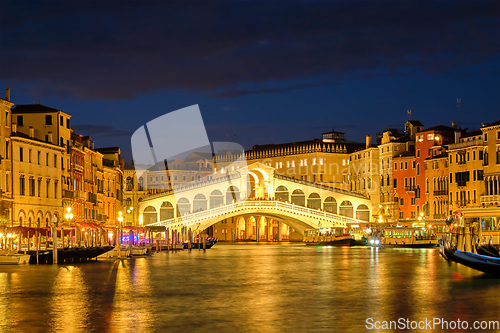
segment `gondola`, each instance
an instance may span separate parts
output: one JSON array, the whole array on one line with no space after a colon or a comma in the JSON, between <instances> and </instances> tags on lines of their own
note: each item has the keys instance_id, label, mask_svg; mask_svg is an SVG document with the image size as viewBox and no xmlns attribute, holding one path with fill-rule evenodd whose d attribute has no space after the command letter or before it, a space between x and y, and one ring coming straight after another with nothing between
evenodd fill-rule
<instances>
[{"instance_id":1,"label":"gondola","mask_svg":"<svg viewBox=\"0 0 500 333\"><path fill-rule=\"evenodd\" d=\"M456 262L468 267L496 276L500 276L500 258L496 257L473 253L456 249L449 241L441 243L441 254L448 260Z\"/></svg>"}]
</instances>

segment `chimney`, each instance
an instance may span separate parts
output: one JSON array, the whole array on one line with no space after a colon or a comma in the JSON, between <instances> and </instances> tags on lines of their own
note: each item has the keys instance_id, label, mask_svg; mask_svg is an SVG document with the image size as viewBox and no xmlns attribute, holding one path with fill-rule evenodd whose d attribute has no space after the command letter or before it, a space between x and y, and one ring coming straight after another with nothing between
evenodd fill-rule
<instances>
[{"instance_id":1,"label":"chimney","mask_svg":"<svg viewBox=\"0 0 500 333\"><path fill-rule=\"evenodd\" d=\"M91 149L94 150L94 141L91 141Z\"/></svg>"},{"instance_id":2,"label":"chimney","mask_svg":"<svg viewBox=\"0 0 500 333\"><path fill-rule=\"evenodd\" d=\"M10 88L7 88L6 91L6 100L10 102Z\"/></svg>"},{"instance_id":3,"label":"chimney","mask_svg":"<svg viewBox=\"0 0 500 333\"><path fill-rule=\"evenodd\" d=\"M371 145L371 135L366 135L366 149L368 149Z\"/></svg>"},{"instance_id":4,"label":"chimney","mask_svg":"<svg viewBox=\"0 0 500 333\"><path fill-rule=\"evenodd\" d=\"M456 122L454 121L452 121L451 124L452 124L452 128L457 128Z\"/></svg>"},{"instance_id":5,"label":"chimney","mask_svg":"<svg viewBox=\"0 0 500 333\"><path fill-rule=\"evenodd\" d=\"M17 131L17 123L13 122L15 123L10 124L12 125L12 133L16 133Z\"/></svg>"},{"instance_id":6,"label":"chimney","mask_svg":"<svg viewBox=\"0 0 500 333\"><path fill-rule=\"evenodd\" d=\"M29 137L33 139L34 137L34 129L31 125L29 128Z\"/></svg>"},{"instance_id":7,"label":"chimney","mask_svg":"<svg viewBox=\"0 0 500 333\"><path fill-rule=\"evenodd\" d=\"M481 123L482 127L484 127L488 126L488 123Z\"/></svg>"}]
</instances>

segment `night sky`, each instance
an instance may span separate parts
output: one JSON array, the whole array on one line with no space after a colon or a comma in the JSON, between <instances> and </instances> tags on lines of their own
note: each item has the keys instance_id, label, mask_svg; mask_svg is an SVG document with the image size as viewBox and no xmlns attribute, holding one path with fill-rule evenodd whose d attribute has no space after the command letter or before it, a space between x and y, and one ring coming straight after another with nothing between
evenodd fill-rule
<instances>
[{"instance_id":1,"label":"night sky","mask_svg":"<svg viewBox=\"0 0 500 333\"><path fill-rule=\"evenodd\" d=\"M17 104L39 103L71 114L73 126L78 133L91 136L98 147L121 146L125 161L130 161L130 135L141 125L166 113L195 104L199 105L210 141L234 141L249 149L256 144L281 143L313 139L332 129L346 133L348 139L363 142L366 134L374 135L389 127L402 127L407 118L407 110L412 110L412 119L420 120L426 128L440 124L450 126L453 119L469 129L481 127L480 123L500 120L500 1L377 1L371 2L273 1L235 1L231 2L199 1L156 2L148 1L11 1L0 0L0 97L5 97L5 88L11 88L11 100ZM460 113L456 101L457 97L462 99Z\"/></svg>"}]
</instances>

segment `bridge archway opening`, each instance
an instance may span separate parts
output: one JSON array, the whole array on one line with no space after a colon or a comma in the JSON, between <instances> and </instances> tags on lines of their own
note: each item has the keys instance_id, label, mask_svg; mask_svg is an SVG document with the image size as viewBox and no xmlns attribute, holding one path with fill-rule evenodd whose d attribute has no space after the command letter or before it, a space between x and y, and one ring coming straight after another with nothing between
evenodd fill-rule
<instances>
[{"instance_id":1,"label":"bridge archway opening","mask_svg":"<svg viewBox=\"0 0 500 333\"><path fill-rule=\"evenodd\" d=\"M233 185L233 186L228 187L228 188L226 191L226 203L227 205L232 203L236 201L240 201L240 191L238 187Z\"/></svg>"},{"instance_id":2,"label":"bridge archway opening","mask_svg":"<svg viewBox=\"0 0 500 333\"><path fill-rule=\"evenodd\" d=\"M331 196L329 196L324 200L323 209L328 212L332 213L337 214L337 202L335 198Z\"/></svg>"},{"instance_id":3,"label":"bridge archway opening","mask_svg":"<svg viewBox=\"0 0 500 333\"><path fill-rule=\"evenodd\" d=\"M368 206L362 204L358 206L356 210L356 219L366 221L368 222L369 221L370 213Z\"/></svg>"},{"instance_id":4,"label":"bridge archway opening","mask_svg":"<svg viewBox=\"0 0 500 333\"><path fill-rule=\"evenodd\" d=\"M347 216L348 217L353 217L353 206L351 202L347 200L346 200L342 202L339 208L339 215Z\"/></svg>"},{"instance_id":5,"label":"bridge archway opening","mask_svg":"<svg viewBox=\"0 0 500 333\"><path fill-rule=\"evenodd\" d=\"M191 206L190 202L187 198L183 197L184 198L180 198L177 203L177 209L178 215L182 216L187 214L191 212Z\"/></svg>"},{"instance_id":6,"label":"bridge archway opening","mask_svg":"<svg viewBox=\"0 0 500 333\"><path fill-rule=\"evenodd\" d=\"M219 207L224 204L224 198L222 192L218 190L215 190L211 192L210 197L210 209L216 208Z\"/></svg>"},{"instance_id":7,"label":"bridge archway opening","mask_svg":"<svg viewBox=\"0 0 500 333\"><path fill-rule=\"evenodd\" d=\"M281 185L277 187L275 191L275 196L276 200L281 200L285 202L288 202L289 200L289 192L287 187L283 185Z\"/></svg>"},{"instance_id":8,"label":"bridge archway opening","mask_svg":"<svg viewBox=\"0 0 500 333\"><path fill-rule=\"evenodd\" d=\"M309 208L316 209L320 209L321 207L321 198L319 194L317 193L311 193L308 198L307 201L307 207Z\"/></svg>"},{"instance_id":9,"label":"bridge archway opening","mask_svg":"<svg viewBox=\"0 0 500 333\"><path fill-rule=\"evenodd\" d=\"M197 212L207 210L207 205L208 205L206 197L202 194L198 194L194 197L193 202L193 212Z\"/></svg>"},{"instance_id":10,"label":"bridge archway opening","mask_svg":"<svg viewBox=\"0 0 500 333\"><path fill-rule=\"evenodd\" d=\"M305 206L305 195L303 191L299 189L297 189L293 191L291 197L291 202L297 205L304 206Z\"/></svg>"},{"instance_id":11,"label":"bridge archway opening","mask_svg":"<svg viewBox=\"0 0 500 333\"><path fill-rule=\"evenodd\" d=\"M144 210L143 214L144 224L154 223L157 222L157 212L155 207L151 206L147 206Z\"/></svg>"},{"instance_id":12,"label":"bridge archway opening","mask_svg":"<svg viewBox=\"0 0 500 333\"><path fill-rule=\"evenodd\" d=\"M164 202L163 202L160 208L160 221L162 221L174 218L175 216L175 211L173 206L171 202L166 201Z\"/></svg>"}]
</instances>

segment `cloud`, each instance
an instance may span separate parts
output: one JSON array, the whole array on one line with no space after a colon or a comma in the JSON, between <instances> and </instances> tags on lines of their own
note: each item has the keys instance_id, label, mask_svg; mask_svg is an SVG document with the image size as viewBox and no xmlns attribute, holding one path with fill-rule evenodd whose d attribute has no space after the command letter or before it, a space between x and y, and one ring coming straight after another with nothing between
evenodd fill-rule
<instances>
[{"instance_id":1,"label":"cloud","mask_svg":"<svg viewBox=\"0 0 500 333\"><path fill-rule=\"evenodd\" d=\"M0 16L1 67L0 78L16 84L33 83L33 96L48 94L62 96L70 95L85 99L131 99L137 94L167 89L180 89L205 92L213 96L226 98L252 94L275 93L308 87L304 85L289 86L286 82L327 78L331 80L405 75L409 72L420 71L431 74L467 72L470 67L493 59L497 61L499 52L499 7L495 1L467 2L426 2L418 1L392 2L227 2L217 1L203 2L73 1L25 2L3 1ZM244 84L253 88L238 88Z\"/></svg>"}]
</instances>

